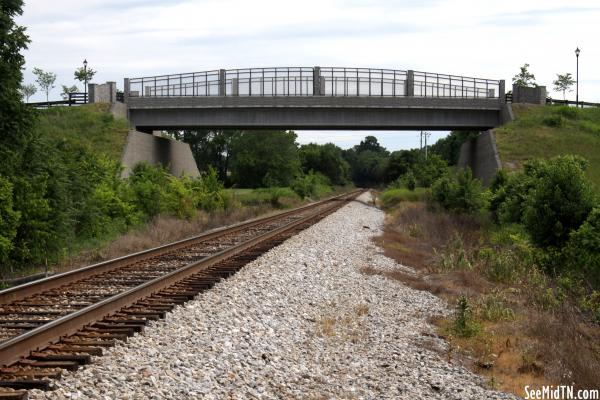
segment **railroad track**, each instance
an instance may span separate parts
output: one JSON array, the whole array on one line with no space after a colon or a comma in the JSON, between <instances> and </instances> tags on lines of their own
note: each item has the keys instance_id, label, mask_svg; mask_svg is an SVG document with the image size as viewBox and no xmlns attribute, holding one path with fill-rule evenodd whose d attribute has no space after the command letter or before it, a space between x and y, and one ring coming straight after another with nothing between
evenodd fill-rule
<instances>
[{"instance_id":1,"label":"railroad track","mask_svg":"<svg viewBox=\"0 0 600 400\"><path fill-rule=\"evenodd\" d=\"M0 388L7 388L12 391L0 390L0 399L27 399L27 389L51 390L53 386L52 379L59 378L63 370L77 370L79 366L92 362L92 357L101 355L104 349L143 330L147 322L162 318L174 307L192 299L200 292L208 289L220 280L233 274L255 258L338 209L363 191L356 191L296 209L209 232L192 238L68 272L0 291Z\"/></svg>"}]
</instances>

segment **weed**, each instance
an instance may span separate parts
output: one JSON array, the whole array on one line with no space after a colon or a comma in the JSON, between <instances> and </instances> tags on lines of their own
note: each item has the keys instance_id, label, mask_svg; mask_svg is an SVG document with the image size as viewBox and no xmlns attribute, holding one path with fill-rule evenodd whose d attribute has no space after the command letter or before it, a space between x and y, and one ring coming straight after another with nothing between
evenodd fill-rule
<instances>
[{"instance_id":1,"label":"weed","mask_svg":"<svg viewBox=\"0 0 600 400\"><path fill-rule=\"evenodd\" d=\"M458 300L457 306L457 310L453 325L453 332L459 337L465 338L469 338L474 336L478 334L481 330L480 325L475 322L472 317L472 310L466 297L462 295Z\"/></svg>"},{"instance_id":2,"label":"weed","mask_svg":"<svg viewBox=\"0 0 600 400\"><path fill-rule=\"evenodd\" d=\"M441 270L445 272L458 269L471 270L473 266L466 251L461 234L455 233L452 239L445 247L443 251L439 253L440 261L439 265Z\"/></svg>"},{"instance_id":3,"label":"weed","mask_svg":"<svg viewBox=\"0 0 600 400\"><path fill-rule=\"evenodd\" d=\"M479 304L479 313L482 319L493 322L504 321L511 321L515 319L515 314L514 310L506 305L507 302L505 297L500 291L493 291L493 292L484 297Z\"/></svg>"}]
</instances>

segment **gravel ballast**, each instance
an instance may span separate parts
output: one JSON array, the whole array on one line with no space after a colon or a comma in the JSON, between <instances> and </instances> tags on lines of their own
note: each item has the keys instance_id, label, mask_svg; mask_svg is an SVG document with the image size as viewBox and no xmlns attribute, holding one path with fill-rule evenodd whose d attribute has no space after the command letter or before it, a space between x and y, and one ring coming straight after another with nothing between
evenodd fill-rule
<instances>
[{"instance_id":1,"label":"gravel ballast","mask_svg":"<svg viewBox=\"0 0 600 400\"><path fill-rule=\"evenodd\" d=\"M445 342L432 335L433 327L427 323L427 317L447 314L449 310L442 300L429 293L408 288L399 282L376 275L364 275L359 269L369 266L379 269L405 268L383 255L370 239L382 231L384 213L365 203L353 202L249 264L235 275L170 313L165 320L152 323L143 333L109 350L93 364L64 375L53 392L31 391L30 398L36 399L197 399L511 399L515 397L486 389L482 378L444 360ZM363 194L361 200L370 200L370 194Z\"/></svg>"}]
</instances>

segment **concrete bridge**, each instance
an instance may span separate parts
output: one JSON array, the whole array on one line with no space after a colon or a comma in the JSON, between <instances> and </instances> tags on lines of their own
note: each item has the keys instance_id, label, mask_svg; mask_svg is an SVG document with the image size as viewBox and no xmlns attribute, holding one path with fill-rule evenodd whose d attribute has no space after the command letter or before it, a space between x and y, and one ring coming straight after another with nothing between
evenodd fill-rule
<instances>
[{"instance_id":1,"label":"concrete bridge","mask_svg":"<svg viewBox=\"0 0 600 400\"><path fill-rule=\"evenodd\" d=\"M485 130L501 125L507 118L505 106L505 81L421 72L383 69L319 67L287 67L222 70L138 78L126 78L124 98L132 127L141 132L169 129L213 128L218 129L281 129L324 130L328 129L369 130L454 130L458 129Z\"/></svg>"}]
</instances>

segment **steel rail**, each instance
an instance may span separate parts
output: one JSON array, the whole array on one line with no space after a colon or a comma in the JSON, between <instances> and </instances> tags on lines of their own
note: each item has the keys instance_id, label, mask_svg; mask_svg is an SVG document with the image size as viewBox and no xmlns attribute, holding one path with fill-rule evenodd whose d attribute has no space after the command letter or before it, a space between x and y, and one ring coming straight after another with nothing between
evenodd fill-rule
<instances>
[{"instance_id":1,"label":"steel rail","mask_svg":"<svg viewBox=\"0 0 600 400\"><path fill-rule=\"evenodd\" d=\"M125 266L146 259L163 255L198 243L216 238L224 234L229 234L269 222L323 205L329 201L333 201L349 194L347 193L291 210L282 212L266 217L261 217L229 226L215 229L205 233L175 242L138 252L118 258L79 268L0 291L0 306L16 301L22 300L34 294L53 289L86 278Z\"/></svg>"},{"instance_id":2,"label":"steel rail","mask_svg":"<svg viewBox=\"0 0 600 400\"><path fill-rule=\"evenodd\" d=\"M31 351L42 349L66 336L74 334L85 326L111 315L141 299L145 298L207 268L241 253L261 243L274 238L338 208L339 203L334 203L331 207L292 222L202 259L163 276L159 277L60 318L4 342L0 344L0 365L10 365L29 355ZM348 198L355 198L361 190L342 195Z\"/></svg>"}]
</instances>

